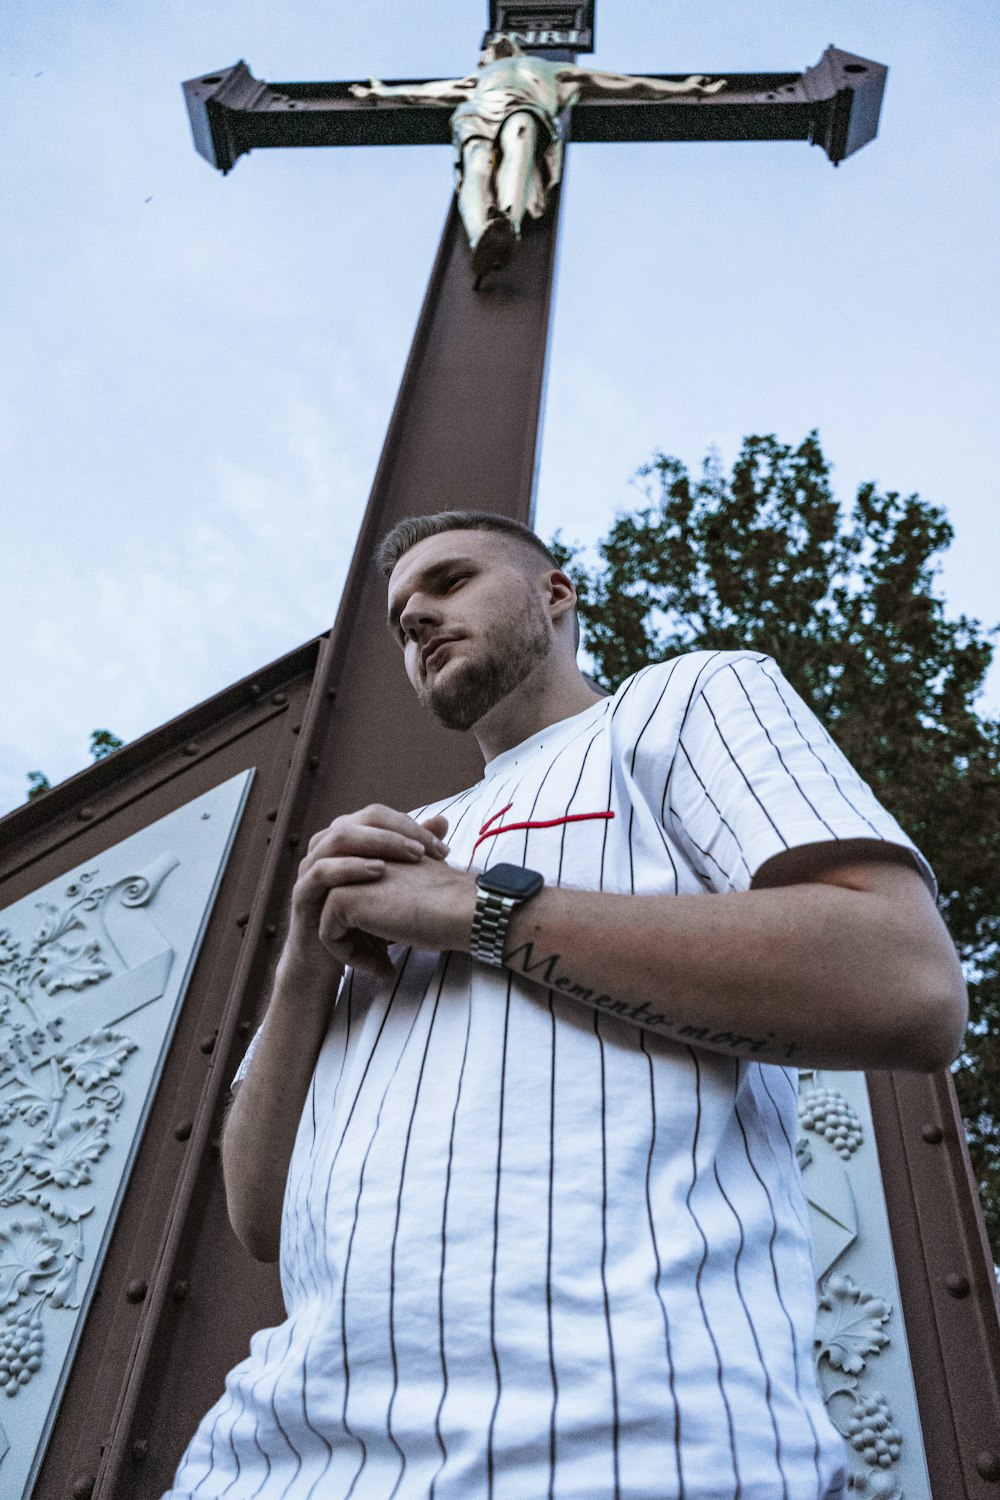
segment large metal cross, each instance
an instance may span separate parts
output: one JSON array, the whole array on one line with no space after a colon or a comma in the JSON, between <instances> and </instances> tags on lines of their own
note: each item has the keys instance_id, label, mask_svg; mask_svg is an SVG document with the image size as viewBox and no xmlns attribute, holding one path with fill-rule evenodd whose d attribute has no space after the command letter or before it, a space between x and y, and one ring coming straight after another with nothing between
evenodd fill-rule
<instances>
[{"instance_id":1,"label":"large metal cross","mask_svg":"<svg viewBox=\"0 0 1000 1500\"><path fill-rule=\"evenodd\" d=\"M401 516L452 508L482 508L531 521L558 216L558 189L538 222L529 222L513 262L481 292L474 292L468 245L454 203L448 215L333 632L329 690L338 707L325 750L338 770L329 816L377 800L413 807L477 779L482 769L472 740L440 729L417 708L384 626L384 589L370 562L378 540ZM633 99L584 92L561 125L566 141L802 140L821 146L834 165L875 137L887 69L881 65L832 47L805 73L727 75L715 91ZM353 82L265 84L242 63L184 83L197 150L224 173L250 150L283 146L449 144L451 105L394 98L358 99ZM593 47L594 0L560 4L547 0L492 0L484 47L501 36L512 37L527 54L570 63ZM659 74L652 82L682 87L684 76ZM396 80L391 88L426 89L426 81Z\"/></svg>"}]
</instances>

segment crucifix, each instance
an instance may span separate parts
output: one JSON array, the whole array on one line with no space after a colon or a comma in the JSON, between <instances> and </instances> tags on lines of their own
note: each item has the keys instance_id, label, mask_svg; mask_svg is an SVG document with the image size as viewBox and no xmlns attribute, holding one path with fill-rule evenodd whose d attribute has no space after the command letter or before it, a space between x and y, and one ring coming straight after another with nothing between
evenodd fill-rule
<instances>
[{"instance_id":1,"label":"crucifix","mask_svg":"<svg viewBox=\"0 0 1000 1500\"><path fill-rule=\"evenodd\" d=\"M375 799L412 807L479 777L476 750L421 713L401 672L384 625L384 589L370 562L379 539L400 517L451 508L488 509L531 522L558 224L560 159L568 143L710 140L804 140L820 146L834 165L875 138L887 68L830 46L815 67L796 73L618 75L576 66L576 57L594 50L594 0L559 5L547 0L492 0L479 66L463 79L269 83L257 80L243 62L184 83L196 148L224 174L251 150L283 146L452 144L457 182L331 638L330 691L337 705L324 749L338 769L331 817Z\"/></svg>"}]
</instances>

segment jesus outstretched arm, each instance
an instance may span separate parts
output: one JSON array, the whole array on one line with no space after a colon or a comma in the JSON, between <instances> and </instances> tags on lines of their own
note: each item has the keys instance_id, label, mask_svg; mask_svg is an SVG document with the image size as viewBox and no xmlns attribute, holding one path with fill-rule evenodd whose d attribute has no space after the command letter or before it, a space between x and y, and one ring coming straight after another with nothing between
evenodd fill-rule
<instances>
[{"instance_id":1,"label":"jesus outstretched arm","mask_svg":"<svg viewBox=\"0 0 1000 1500\"><path fill-rule=\"evenodd\" d=\"M560 83L570 88L573 97L594 92L615 94L620 97L645 98L694 94L708 95L717 93L725 87L725 79L709 80L705 75L693 74L684 79L672 80L607 72L567 65L559 74Z\"/></svg>"},{"instance_id":2,"label":"jesus outstretched arm","mask_svg":"<svg viewBox=\"0 0 1000 1500\"><path fill-rule=\"evenodd\" d=\"M458 105L469 98L474 91L478 80L475 76L458 79L438 80L422 83L385 84L380 80L371 77L368 85L353 84L348 88L351 94L357 99L392 98L408 101Z\"/></svg>"}]
</instances>

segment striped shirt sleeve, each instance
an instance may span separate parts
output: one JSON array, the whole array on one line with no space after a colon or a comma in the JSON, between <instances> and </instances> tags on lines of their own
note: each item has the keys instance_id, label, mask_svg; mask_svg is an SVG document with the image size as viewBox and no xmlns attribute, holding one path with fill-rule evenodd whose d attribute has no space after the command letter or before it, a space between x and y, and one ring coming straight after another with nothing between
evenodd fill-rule
<instances>
[{"instance_id":1,"label":"striped shirt sleeve","mask_svg":"<svg viewBox=\"0 0 1000 1500\"><path fill-rule=\"evenodd\" d=\"M693 697L682 723L668 786L665 814L695 868L715 891L747 889L764 862L792 848L847 840L886 844L904 850L934 892L934 877L927 861L842 754L821 724L770 658L742 653L724 656Z\"/></svg>"}]
</instances>

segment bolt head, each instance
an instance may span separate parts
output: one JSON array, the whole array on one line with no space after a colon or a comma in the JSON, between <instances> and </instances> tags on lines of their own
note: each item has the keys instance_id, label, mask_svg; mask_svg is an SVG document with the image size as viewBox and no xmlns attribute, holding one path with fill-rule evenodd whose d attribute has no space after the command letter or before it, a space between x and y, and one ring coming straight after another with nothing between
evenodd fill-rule
<instances>
[{"instance_id":1,"label":"bolt head","mask_svg":"<svg viewBox=\"0 0 1000 1500\"><path fill-rule=\"evenodd\" d=\"M129 1282L126 1291L126 1299L129 1303L136 1304L141 1303L145 1298L148 1288L148 1284L146 1280L139 1279Z\"/></svg>"},{"instance_id":2,"label":"bolt head","mask_svg":"<svg viewBox=\"0 0 1000 1500\"><path fill-rule=\"evenodd\" d=\"M977 1455L975 1462L977 1473L986 1480L995 1482L1000 1480L1000 1454L989 1450L984 1450Z\"/></svg>"},{"instance_id":3,"label":"bolt head","mask_svg":"<svg viewBox=\"0 0 1000 1500\"><path fill-rule=\"evenodd\" d=\"M73 1486L72 1493L73 1500L90 1500L96 1483L96 1476L91 1475L78 1477Z\"/></svg>"},{"instance_id":4,"label":"bolt head","mask_svg":"<svg viewBox=\"0 0 1000 1500\"><path fill-rule=\"evenodd\" d=\"M960 1273L950 1273L945 1278L945 1288L951 1296L957 1299L965 1298L971 1290L968 1278Z\"/></svg>"},{"instance_id":5,"label":"bolt head","mask_svg":"<svg viewBox=\"0 0 1000 1500\"><path fill-rule=\"evenodd\" d=\"M939 1144L943 1139L943 1132L940 1126L932 1123L928 1123L923 1126L921 1130L922 1139L929 1144Z\"/></svg>"}]
</instances>

